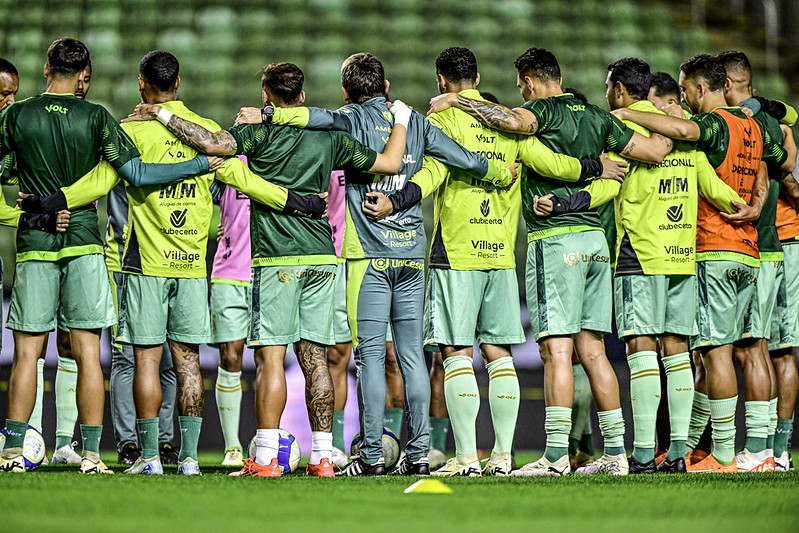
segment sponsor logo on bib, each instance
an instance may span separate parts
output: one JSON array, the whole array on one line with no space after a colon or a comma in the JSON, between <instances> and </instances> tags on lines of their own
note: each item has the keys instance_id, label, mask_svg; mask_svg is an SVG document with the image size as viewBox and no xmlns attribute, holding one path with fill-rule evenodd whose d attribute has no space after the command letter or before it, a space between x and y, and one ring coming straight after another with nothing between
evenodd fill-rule
<instances>
[{"instance_id":1,"label":"sponsor logo on bib","mask_svg":"<svg viewBox=\"0 0 799 533\"><path fill-rule=\"evenodd\" d=\"M666 213L668 219L672 222L679 222L683 217L683 203L678 205L669 207Z\"/></svg>"},{"instance_id":2,"label":"sponsor logo on bib","mask_svg":"<svg viewBox=\"0 0 799 533\"><path fill-rule=\"evenodd\" d=\"M174 228L179 228L185 225L187 217L186 216L188 209L176 210L171 213L170 218L170 222Z\"/></svg>"}]
</instances>

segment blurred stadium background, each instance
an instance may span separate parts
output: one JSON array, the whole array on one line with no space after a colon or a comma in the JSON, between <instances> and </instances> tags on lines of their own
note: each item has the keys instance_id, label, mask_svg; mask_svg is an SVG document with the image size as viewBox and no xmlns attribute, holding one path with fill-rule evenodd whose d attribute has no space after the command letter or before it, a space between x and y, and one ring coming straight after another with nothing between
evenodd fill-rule
<instances>
[{"instance_id":1,"label":"blurred stadium background","mask_svg":"<svg viewBox=\"0 0 799 533\"><path fill-rule=\"evenodd\" d=\"M740 49L748 54L755 69L755 92L799 106L799 49L793 41L799 24L799 2L795 0L511 0L293 0L239 0L232 2L208 0L0 0L0 56L11 60L20 71L19 100L44 90L42 71L47 46L59 36L79 37L90 48L94 70L89 100L105 105L117 119L125 117L140 100L136 81L140 58L150 49L168 49L181 60L181 98L192 109L229 127L241 105L260 105L260 67L272 61L292 61L306 72L307 105L335 108L342 104L339 74L341 62L351 53L367 50L383 60L393 99L399 97L423 113L436 90L434 60L440 51L450 46L467 46L476 54L481 75L480 89L494 93L501 102L512 107L521 104L512 61L529 46L549 47L560 60L564 84L584 92L592 103L604 107L606 64L622 57L635 56L676 77L681 61L698 53ZM540 446L542 373L533 340L517 351L520 366L529 368L523 387L527 387L520 417L530 420L530 434L520 435L522 448ZM9 297L14 268L14 230L0 227L0 252L5 263L4 292ZM206 396L206 438L210 446L221 447L211 387ZM3 409L13 342L5 329L0 372L0 413ZM245 393L242 417L242 437L254 434L251 396ZM202 360L208 378L216 377L216 351L205 347ZM626 388L628 370L618 345L614 352L620 384ZM523 298L524 234L521 230L517 247L520 287ZM300 393L297 397L298 423L303 423L304 409ZM17 197L15 187L4 187L7 202ZM55 365L55 351L52 341L47 365ZM215 248L215 239L209 241L209 260ZM48 383L45 403L53 402ZM99 210L104 224L105 212L103 203ZM45 434L53 420L45 420ZM215 237L216 223L208 231ZM480 424L491 424L487 415ZM112 435L106 431L104 445Z\"/></svg>"}]
</instances>

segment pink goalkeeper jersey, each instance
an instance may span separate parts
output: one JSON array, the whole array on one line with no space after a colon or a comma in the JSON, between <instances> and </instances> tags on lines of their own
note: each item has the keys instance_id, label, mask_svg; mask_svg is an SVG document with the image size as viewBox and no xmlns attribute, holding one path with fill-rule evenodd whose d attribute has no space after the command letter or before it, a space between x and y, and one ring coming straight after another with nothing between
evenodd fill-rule
<instances>
[{"instance_id":1,"label":"pink goalkeeper jersey","mask_svg":"<svg viewBox=\"0 0 799 533\"><path fill-rule=\"evenodd\" d=\"M346 197L344 172L340 170L336 170L331 173L328 191L328 218L332 231L332 237L337 256L341 258L341 253L345 224Z\"/></svg>"},{"instance_id":2,"label":"pink goalkeeper jersey","mask_svg":"<svg viewBox=\"0 0 799 533\"><path fill-rule=\"evenodd\" d=\"M231 187L226 186L220 198L220 215L221 223L224 229L224 235L218 244L214 259L211 280L226 280L242 284L250 282L251 272L250 221L250 201L247 196ZM246 157L238 156L243 162L247 163Z\"/></svg>"}]
</instances>

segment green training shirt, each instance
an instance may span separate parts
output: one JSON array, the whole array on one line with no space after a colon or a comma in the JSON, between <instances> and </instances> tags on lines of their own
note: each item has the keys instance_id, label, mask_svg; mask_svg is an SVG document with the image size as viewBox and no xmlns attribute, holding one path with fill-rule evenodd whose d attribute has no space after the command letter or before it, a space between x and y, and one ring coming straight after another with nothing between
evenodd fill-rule
<instances>
[{"instance_id":1,"label":"green training shirt","mask_svg":"<svg viewBox=\"0 0 799 533\"><path fill-rule=\"evenodd\" d=\"M72 184L96 166L101 156L117 170L139 154L132 141L105 108L67 94L45 93L11 105L0 117L0 159L14 151L19 184L21 192L47 196L61 187ZM28 230L17 232L17 261L34 260L54 261L61 258L103 252L95 206L91 205L72 213L69 226L65 233L54 235L43 231Z\"/></svg>"},{"instance_id":2,"label":"green training shirt","mask_svg":"<svg viewBox=\"0 0 799 533\"><path fill-rule=\"evenodd\" d=\"M365 172L375 165L377 153L343 132L298 129L290 126L240 125L229 129L237 143L239 154L247 156L250 169L256 174L273 183L288 187L300 194L322 193L327 191L331 173L335 169ZM254 201L251 205L251 247L253 267L290 264L313 265L338 263L327 218L317 220L280 214Z\"/></svg>"},{"instance_id":3,"label":"green training shirt","mask_svg":"<svg viewBox=\"0 0 799 533\"><path fill-rule=\"evenodd\" d=\"M763 158L766 162L769 175L769 190L759 218L755 224L758 234L758 245L761 261L783 261L782 249L776 227L777 202L784 172L781 170L780 166L787 156L781 158L780 150L784 151L780 143L778 151L772 139L783 139L778 120L762 111L755 115L754 119L760 126L763 134L765 146Z\"/></svg>"},{"instance_id":4,"label":"green training shirt","mask_svg":"<svg viewBox=\"0 0 799 533\"><path fill-rule=\"evenodd\" d=\"M621 152L635 133L610 113L593 105L584 103L568 92L555 96L526 102L523 107L530 110L536 116L538 123L537 137L551 150L578 158L596 158L606 151ZM570 196L586 186L587 180L571 184L545 177L525 166L521 185L524 216L529 234L527 238L532 240L569 232L601 229L600 217L595 209L585 212L571 213L550 217L538 217L533 213L534 197L549 194L556 196Z\"/></svg>"}]
</instances>

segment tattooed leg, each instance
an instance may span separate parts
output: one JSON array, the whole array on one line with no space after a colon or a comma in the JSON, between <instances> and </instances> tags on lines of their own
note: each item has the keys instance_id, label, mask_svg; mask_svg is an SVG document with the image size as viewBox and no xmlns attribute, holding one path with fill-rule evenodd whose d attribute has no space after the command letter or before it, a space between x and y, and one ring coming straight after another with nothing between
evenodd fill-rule
<instances>
[{"instance_id":1,"label":"tattooed leg","mask_svg":"<svg viewBox=\"0 0 799 533\"><path fill-rule=\"evenodd\" d=\"M283 411L285 407L287 395L284 365L286 350L286 345L260 347L255 351L254 358L256 365L256 420L258 429L278 429Z\"/></svg>"},{"instance_id":2,"label":"tattooed leg","mask_svg":"<svg viewBox=\"0 0 799 533\"><path fill-rule=\"evenodd\" d=\"M306 381L306 401L308 414L312 431L332 432L332 418L334 403L333 382L327 364L325 347L303 339L293 346Z\"/></svg>"},{"instance_id":3,"label":"tattooed leg","mask_svg":"<svg viewBox=\"0 0 799 533\"><path fill-rule=\"evenodd\" d=\"M134 356L135 364L134 368L133 391L134 401L138 418L157 418L162 401L162 392L160 380L160 363L163 351L162 344L152 346L134 346Z\"/></svg>"},{"instance_id":4,"label":"tattooed leg","mask_svg":"<svg viewBox=\"0 0 799 533\"><path fill-rule=\"evenodd\" d=\"M179 413L183 416L201 417L204 404L204 392L199 363L199 346L195 344L186 344L171 340L168 340L177 379L177 400ZM158 411L155 411L154 417L158 417Z\"/></svg>"}]
</instances>

